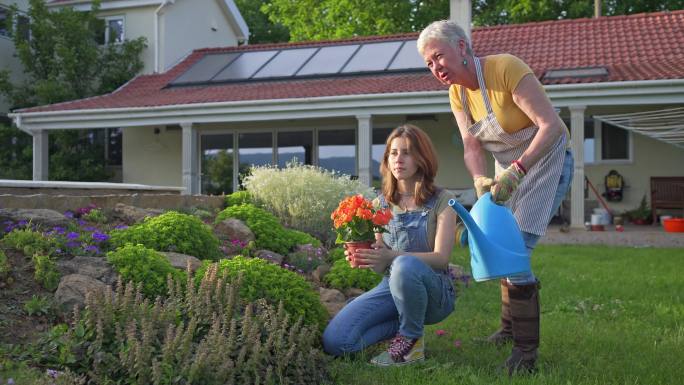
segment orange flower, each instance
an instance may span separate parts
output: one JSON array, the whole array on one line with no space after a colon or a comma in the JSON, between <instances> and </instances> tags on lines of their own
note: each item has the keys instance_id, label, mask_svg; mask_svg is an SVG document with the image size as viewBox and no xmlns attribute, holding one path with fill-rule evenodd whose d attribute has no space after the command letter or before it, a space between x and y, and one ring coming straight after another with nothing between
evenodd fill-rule
<instances>
[{"instance_id":1,"label":"orange flower","mask_svg":"<svg viewBox=\"0 0 684 385\"><path fill-rule=\"evenodd\" d=\"M332 213L331 218L335 230L338 236L336 242L339 243L351 241L374 240L374 233L381 233L386 231L383 226L387 225L393 216L390 209L381 209L373 206L372 202L360 195L349 196L343 199Z\"/></svg>"}]
</instances>

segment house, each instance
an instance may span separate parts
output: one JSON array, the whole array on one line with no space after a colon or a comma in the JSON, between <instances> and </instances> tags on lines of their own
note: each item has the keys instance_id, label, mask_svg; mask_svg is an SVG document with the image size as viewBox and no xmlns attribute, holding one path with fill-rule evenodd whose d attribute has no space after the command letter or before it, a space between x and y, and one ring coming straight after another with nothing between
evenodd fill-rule
<instances>
[{"instance_id":1,"label":"house","mask_svg":"<svg viewBox=\"0 0 684 385\"><path fill-rule=\"evenodd\" d=\"M233 175L225 193L238 188L240 171L250 164L282 164L292 159L352 174L368 184L373 181L387 132L398 125L411 121L425 129L436 143L440 165L437 183L450 188L470 188L472 182L464 166L461 141L449 107L447 89L431 76L415 49L416 33L305 43L251 45L199 49L163 73L140 76L113 93L92 98L21 110L11 114L17 126L34 136L34 179L46 180L48 169L46 154L48 134L51 130L123 127L123 182L183 186L187 194L203 193L220 181L212 180L204 166L221 154L227 159ZM618 211L634 208L648 191L649 176L682 175L684 160L681 131L682 105L684 101L684 11L677 11L586 19L564 20L479 28L472 30L475 53L480 56L506 52L519 56L529 64L544 85L552 101L570 128L576 161L570 201L572 226L582 226L585 220L585 199L596 199L586 193L585 176L602 192L604 176L613 169L623 175L627 186L622 201L612 205Z\"/></svg>"},{"instance_id":2,"label":"house","mask_svg":"<svg viewBox=\"0 0 684 385\"><path fill-rule=\"evenodd\" d=\"M249 34L248 28L233 0L102 0L98 16L105 21L105 30L101 43L112 44L141 37L146 38L147 46L142 55L144 65L143 74L149 74L163 72L179 62L196 48L236 46L247 41ZM14 81L20 79L23 71L21 63L15 56L14 46L4 22L12 4L16 4L19 10L25 12L29 7L29 0L0 0L0 65L0 69L10 68ZM77 10L91 10L92 1L84 0L47 0L47 6L51 9L58 9L62 7L72 7ZM7 101L0 99L0 115L5 115L8 111ZM20 13L19 23L28 24L28 18Z\"/></svg>"},{"instance_id":3,"label":"house","mask_svg":"<svg viewBox=\"0 0 684 385\"><path fill-rule=\"evenodd\" d=\"M16 52L11 36L11 30L8 29L6 23L12 6L15 4L19 12L16 22L24 25L28 25L28 19L24 13L28 8L28 0L0 0L0 70L10 70L10 81L17 82L21 80L23 75L23 71L21 63L15 54ZM0 123L10 123L6 116L10 107L8 102L4 96L0 95Z\"/></svg>"}]
</instances>

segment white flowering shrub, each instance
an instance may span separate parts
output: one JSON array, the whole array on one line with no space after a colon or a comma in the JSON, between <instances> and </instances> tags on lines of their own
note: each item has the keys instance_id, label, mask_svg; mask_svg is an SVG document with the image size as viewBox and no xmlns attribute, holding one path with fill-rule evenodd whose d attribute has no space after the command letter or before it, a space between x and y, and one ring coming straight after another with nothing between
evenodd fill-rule
<instances>
[{"instance_id":1,"label":"white flowering shrub","mask_svg":"<svg viewBox=\"0 0 684 385\"><path fill-rule=\"evenodd\" d=\"M270 211L280 219L283 225L311 234L327 243L335 239L330 216L341 200L347 195L361 194L368 198L374 198L376 194L371 187L366 186L357 180L352 180L350 176L326 170L318 167L293 163L288 163L286 168L280 169L274 166L257 166L252 168L250 175L245 178L244 185L246 189L260 206Z\"/></svg>"}]
</instances>

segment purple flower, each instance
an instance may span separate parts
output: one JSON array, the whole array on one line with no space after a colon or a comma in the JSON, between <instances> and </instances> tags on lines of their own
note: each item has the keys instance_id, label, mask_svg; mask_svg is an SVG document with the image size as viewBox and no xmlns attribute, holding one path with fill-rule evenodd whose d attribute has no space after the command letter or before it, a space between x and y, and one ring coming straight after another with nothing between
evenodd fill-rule
<instances>
[{"instance_id":1,"label":"purple flower","mask_svg":"<svg viewBox=\"0 0 684 385\"><path fill-rule=\"evenodd\" d=\"M72 240L78 239L80 236L80 234L76 232L70 232L66 235L67 239Z\"/></svg>"},{"instance_id":2,"label":"purple flower","mask_svg":"<svg viewBox=\"0 0 684 385\"><path fill-rule=\"evenodd\" d=\"M64 216L68 218L74 218L74 214L73 212L68 210L64 212Z\"/></svg>"},{"instance_id":3,"label":"purple flower","mask_svg":"<svg viewBox=\"0 0 684 385\"><path fill-rule=\"evenodd\" d=\"M65 244L65 247L70 248L76 248L81 246L81 243L77 241L70 241Z\"/></svg>"},{"instance_id":4,"label":"purple flower","mask_svg":"<svg viewBox=\"0 0 684 385\"><path fill-rule=\"evenodd\" d=\"M9 378L7 381L7 385L14 385L15 383L14 379L13 378Z\"/></svg>"},{"instance_id":5,"label":"purple flower","mask_svg":"<svg viewBox=\"0 0 684 385\"><path fill-rule=\"evenodd\" d=\"M29 223L25 220L22 220L18 221L16 226L21 227L23 227L27 225Z\"/></svg>"},{"instance_id":6,"label":"purple flower","mask_svg":"<svg viewBox=\"0 0 684 385\"><path fill-rule=\"evenodd\" d=\"M91 231L96 231L97 229L96 227L90 226L86 226L82 228L84 231L93 232Z\"/></svg>"},{"instance_id":7,"label":"purple flower","mask_svg":"<svg viewBox=\"0 0 684 385\"><path fill-rule=\"evenodd\" d=\"M96 245L88 245L85 249L86 252L99 253L100 250L99 249Z\"/></svg>"},{"instance_id":8,"label":"purple flower","mask_svg":"<svg viewBox=\"0 0 684 385\"><path fill-rule=\"evenodd\" d=\"M59 373L57 370L49 369L46 370L47 375L54 379L58 377Z\"/></svg>"},{"instance_id":9,"label":"purple flower","mask_svg":"<svg viewBox=\"0 0 684 385\"><path fill-rule=\"evenodd\" d=\"M7 220L3 222L3 224L8 225L12 225L13 223L13 221L11 220Z\"/></svg>"},{"instance_id":10,"label":"purple flower","mask_svg":"<svg viewBox=\"0 0 684 385\"><path fill-rule=\"evenodd\" d=\"M92 233L92 237L96 242L100 242L107 241L110 237L110 236L104 233L97 231L96 231Z\"/></svg>"},{"instance_id":11,"label":"purple flower","mask_svg":"<svg viewBox=\"0 0 684 385\"><path fill-rule=\"evenodd\" d=\"M119 230L127 229L129 227L126 225L118 225L114 227L114 229Z\"/></svg>"},{"instance_id":12,"label":"purple flower","mask_svg":"<svg viewBox=\"0 0 684 385\"><path fill-rule=\"evenodd\" d=\"M65 228L60 226L54 226L52 230L55 233L60 234L64 234L65 230Z\"/></svg>"},{"instance_id":13,"label":"purple flower","mask_svg":"<svg viewBox=\"0 0 684 385\"><path fill-rule=\"evenodd\" d=\"M85 225L87 223L86 221L82 219L78 219L77 223L81 226Z\"/></svg>"}]
</instances>

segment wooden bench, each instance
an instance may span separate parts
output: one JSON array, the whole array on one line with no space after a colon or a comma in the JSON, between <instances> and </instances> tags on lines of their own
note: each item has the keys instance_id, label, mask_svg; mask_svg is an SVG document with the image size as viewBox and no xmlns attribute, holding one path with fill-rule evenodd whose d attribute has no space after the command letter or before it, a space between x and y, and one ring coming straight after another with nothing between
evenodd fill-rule
<instances>
[{"instance_id":1,"label":"wooden bench","mask_svg":"<svg viewBox=\"0 0 684 385\"><path fill-rule=\"evenodd\" d=\"M684 177L651 177L650 179L651 201L651 205L653 222L655 225L657 218L657 209L680 209L684 210Z\"/></svg>"}]
</instances>

